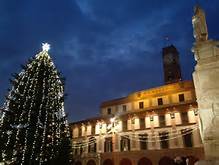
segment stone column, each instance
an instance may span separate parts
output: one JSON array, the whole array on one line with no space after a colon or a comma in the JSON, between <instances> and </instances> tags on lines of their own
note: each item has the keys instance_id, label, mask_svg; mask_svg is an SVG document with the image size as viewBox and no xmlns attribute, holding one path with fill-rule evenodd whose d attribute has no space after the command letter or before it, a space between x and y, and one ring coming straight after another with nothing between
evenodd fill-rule
<instances>
[{"instance_id":1,"label":"stone column","mask_svg":"<svg viewBox=\"0 0 219 165\"><path fill-rule=\"evenodd\" d=\"M113 146L113 150L115 150L112 152L118 152L119 150L119 145L118 141L119 143L119 138L118 133L117 135L116 133L112 135Z\"/></svg>"},{"instance_id":2,"label":"stone column","mask_svg":"<svg viewBox=\"0 0 219 165\"><path fill-rule=\"evenodd\" d=\"M193 51L197 62L193 76L196 93L198 105L199 113L199 123L201 135L204 147L206 160L211 160L212 164L218 160L219 160L219 41L207 40L205 41L199 41L201 42L196 41L193 47Z\"/></svg>"}]
</instances>

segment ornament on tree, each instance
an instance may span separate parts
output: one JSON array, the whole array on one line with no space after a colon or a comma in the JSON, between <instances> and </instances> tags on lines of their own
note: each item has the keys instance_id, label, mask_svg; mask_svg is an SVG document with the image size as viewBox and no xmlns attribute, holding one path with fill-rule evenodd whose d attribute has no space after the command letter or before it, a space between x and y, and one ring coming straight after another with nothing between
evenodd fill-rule
<instances>
[{"instance_id":1,"label":"ornament on tree","mask_svg":"<svg viewBox=\"0 0 219 165\"><path fill-rule=\"evenodd\" d=\"M17 125L11 125L10 124L11 128L19 129L26 128L30 125L28 124L21 124Z\"/></svg>"}]
</instances>

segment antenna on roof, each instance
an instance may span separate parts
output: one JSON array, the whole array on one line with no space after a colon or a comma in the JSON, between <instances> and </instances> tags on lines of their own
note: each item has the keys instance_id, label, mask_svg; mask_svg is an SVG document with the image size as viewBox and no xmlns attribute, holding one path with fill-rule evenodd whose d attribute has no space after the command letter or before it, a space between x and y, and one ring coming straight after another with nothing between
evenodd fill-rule
<instances>
[{"instance_id":1,"label":"antenna on roof","mask_svg":"<svg viewBox=\"0 0 219 165\"><path fill-rule=\"evenodd\" d=\"M199 0L195 0L195 4L193 5L197 6L200 6L200 1Z\"/></svg>"},{"instance_id":2,"label":"antenna on roof","mask_svg":"<svg viewBox=\"0 0 219 165\"><path fill-rule=\"evenodd\" d=\"M164 35L164 44L165 48L166 46L170 46L171 45L170 42L170 38L167 34L165 37Z\"/></svg>"}]
</instances>

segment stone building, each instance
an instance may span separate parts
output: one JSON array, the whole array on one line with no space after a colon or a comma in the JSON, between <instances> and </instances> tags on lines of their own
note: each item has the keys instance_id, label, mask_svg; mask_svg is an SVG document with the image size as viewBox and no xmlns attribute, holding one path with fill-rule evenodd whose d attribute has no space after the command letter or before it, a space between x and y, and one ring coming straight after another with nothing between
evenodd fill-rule
<instances>
[{"instance_id":1,"label":"stone building","mask_svg":"<svg viewBox=\"0 0 219 165\"><path fill-rule=\"evenodd\" d=\"M73 123L71 125L73 136L74 159L76 165L164 165L169 165L173 164L177 161L186 160L189 165L193 165L198 160L204 158L204 153L198 126L198 112L195 91L193 81L182 81L179 59L179 54L176 48L172 44L170 46L163 48L163 59L164 77L165 85L132 93L125 97L104 102L100 105L100 116Z\"/></svg>"}]
</instances>

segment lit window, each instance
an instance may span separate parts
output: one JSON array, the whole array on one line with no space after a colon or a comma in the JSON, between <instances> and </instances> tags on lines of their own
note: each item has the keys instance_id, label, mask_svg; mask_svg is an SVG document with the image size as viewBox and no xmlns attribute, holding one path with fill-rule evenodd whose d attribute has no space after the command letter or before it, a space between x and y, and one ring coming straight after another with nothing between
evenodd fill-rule
<instances>
[{"instance_id":1,"label":"lit window","mask_svg":"<svg viewBox=\"0 0 219 165\"><path fill-rule=\"evenodd\" d=\"M187 124L188 122L188 113L186 112L181 112L181 116L182 122L183 124Z\"/></svg>"},{"instance_id":2,"label":"lit window","mask_svg":"<svg viewBox=\"0 0 219 165\"><path fill-rule=\"evenodd\" d=\"M123 131L127 131L127 120L123 120L122 123Z\"/></svg>"},{"instance_id":3,"label":"lit window","mask_svg":"<svg viewBox=\"0 0 219 165\"><path fill-rule=\"evenodd\" d=\"M80 155L85 152L84 149L84 148L80 142L79 145L79 155Z\"/></svg>"},{"instance_id":4,"label":"lit window","mask_svg":"<svg viewBox=\"0 0 219 165\"><path fill-rule=\"evenodd\" d=\"M126 112L127 108L127 106L125 105L121 106L123 107L123 112Z\"/></svg>"},{"instance_id":5,"label":"lit window","mask_svg":"<svg viewBox=\"0 0 219 165\"><path fill-rule=\"evenodd\" d=\"M92 125L91 130L91 134L94 135L95 135L95 125Z\"/></svg>"},{"instance_id":6,"label":"lit window","mask_svg":"<svg viewBox=\"0 0 219 165\"><path fill-rule=\"evenodd\" d=\"M133 117L131 120L131 124L133 124L134 126L135 122L135 118Z\"/></svg>"},{"instance_id":7,"label":"lit window","mask_svg":"<svg viewBox=\"0 0 219 165\"><path fill-rule=\"evenodd\" d=\"M164 115L160 115L159 117L159 121L160 127L164 127L165 125L165 116Z\"/></svg>"},{"instance_id":8,"label":"lit window","mask_svg":"<svg viewBox=\"0 0 219 165\"><path fill-rule=\"evenodd\" d=\"M148 135L146 134L139 134L140 148L142 150L146 150L148 148L147 143L148 139Z\"/></svg>"},{"instance_id":9,"label":"lit window","mask_svg":"<svg viewBox=\"0 0 219 165\"><path fill-rule=\"evenodd\" d=\"M150 116L150 121L153 121L154 119L154 117L152 116Z\"/></svg>"},{"instance_id":10,"label":"lit window","mask_svg":"<svg viewBox=\"0 0 219 165\"><path fill-rule=\"evenodd\" d=\"M180 94L178 95L179 97L179 102L184 102L185 100L184 94Z\"/></svg>"},{"instance_id":11,"label":"lit window","mask_svg":"<svg viewBox=\"0 0 219 165\"><path fill-rule=\"evenodd\" d=\"M172 119L176 118L175 117L175 113L170 113L171 120Z\"/></svg>"},{"instance_id":12,"label":"lit window","mask_svg":"<svg viewBox=\"0 0 219 165\"><path fill-rule=\"evenodd\" d=\"M140 129L145 129L145 118L140 118Z\"/></svg>"},{"instance_id":13,"label":"lit window","mask_svg":"<svg viewBox=\"0 0 219 165\"><path fill-rule=\"evenodd\" d=\"M162 98L159 98L157 99L158 105L163 105L163 99Z\"/></svg>"},{"instance_id":14,"label":"lit window","mask_svg":"<svg viewBox=\"0 0 219 165\"><path fill-rule=\"evenodd\" d=\"M88 151L89 153L93 153L96 152L96 139L94 137L90 137L92 138L89 138Z\"/></svg>"},{"instance_id":15,"label":"lit window","mask_svg":"<svg viewBox=\"0 0 219 165\"><path fill-rule=\"evenodd\" d=\"M107 114L110 115L111 113L111 108L108 108L107 110Z\"/></svg>"},{"instance_id":16,"label":"lit window","mask_svg":"<svg viewBox=\"0 0 219 165\"><path fill-rule=\"evenodd\" d=\"M109 138L105 138L104 147L104 151L107 152L112 152L113 151L112 138L113 137L107 137Z\"/></svg>"},{"instance_id":17,"label":"lit window","mask_svg":"<svg viewBox=\"0 0 219 165\"><path fill-rule=\"evenodd\" d=\"M198 114L198 109L195 109L194 111L194 115L197 116Z\"/></svg>"},{"instance_id":18,"label":"lit window","mask_svg":"<svg viewBox=\"0 0 219 165\"><path fill-rule=\"evenodd\" d=\"M74 153L76 155L81 155L83 152L83 148L81 143L80 142L75 144L79 147L75 148Z\"/></svg>"},{"instance_id":19,"label":"lit window","mask_svg":"<svg viewBox=\"0 0 219 165\"><path fill-rule=\"evenodd\" d=\"M183 134L183 138L184 146L187 147L193 147L192 138L192 131L189 129L183 129L182 131L181 129L182 136Z\"/></svg>"},{"instance_id":20,"label":"lit window","mask_svg":"<svg viewBox=\"0 0 219 165\"><path fill-rule=\"evenodd\" d=\"M144 107L144 102L139 102L139 109L143 109Z\"/></svg>"},{"instance_id":21,"label":"lit window","mask_svg":"<svg viewBox=\"0 0 219 165\"><path fill-rule=\"evenodd\" d=\"M120 145L121 148L121 151L129 151L130 149L130 139L129 138L124 136L124 138L123 136L120 142L121 147Z\"/></svg>"},{"instance_id":22,"label":"lit window","mask_svg":"<svg viewBox=\"0 0 219 165\"><path fill-rule=\"evenodd\" d=\"M161 148L164 149L168 148L169 146L168 137L169 139L168 132L161 132L163 133L159 133L160 137L161 144Z\"/></svg>"},{"instance_id":23,"label":"lit window","mask_svg":"<svg viewBox=\"0 0 219 165\"><path fill-rule=\"evenodd\" d=\"M82 136L82 127L79 127L79 137Z\"/></svg>"}]
</instances>

